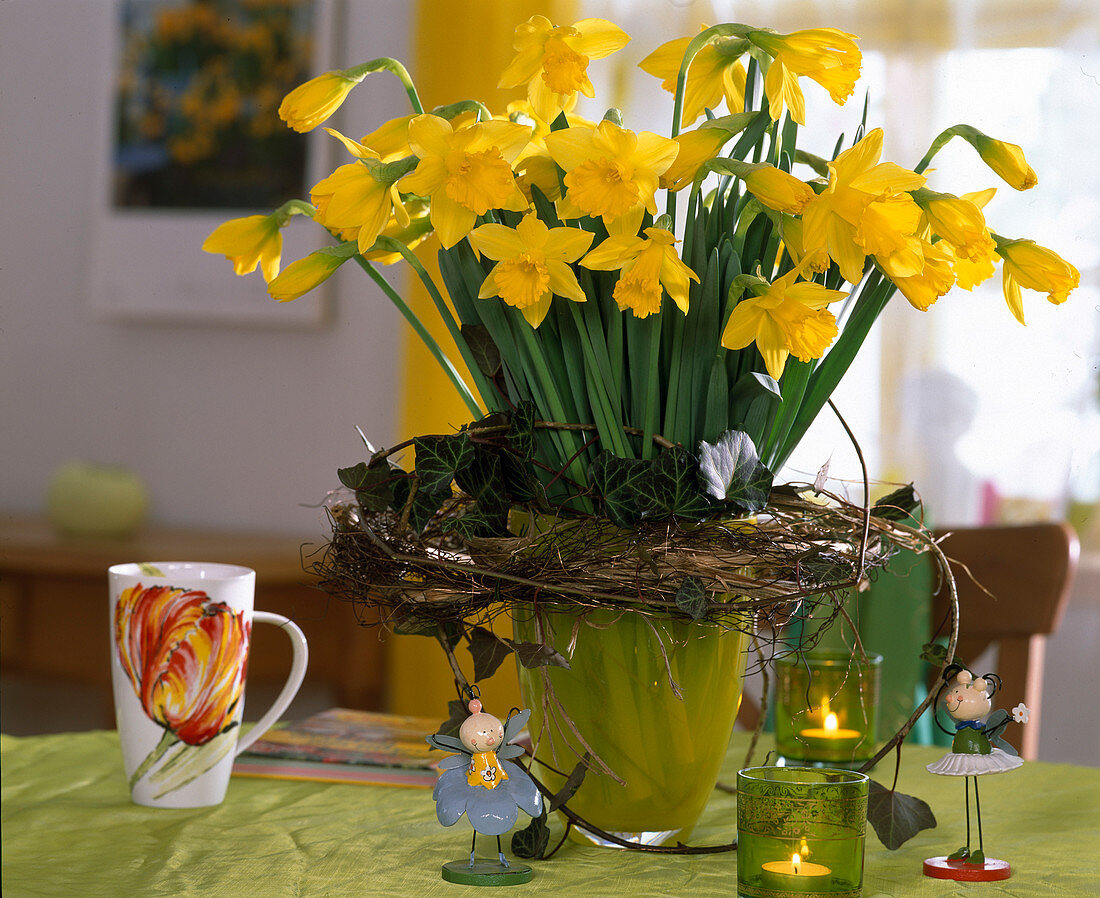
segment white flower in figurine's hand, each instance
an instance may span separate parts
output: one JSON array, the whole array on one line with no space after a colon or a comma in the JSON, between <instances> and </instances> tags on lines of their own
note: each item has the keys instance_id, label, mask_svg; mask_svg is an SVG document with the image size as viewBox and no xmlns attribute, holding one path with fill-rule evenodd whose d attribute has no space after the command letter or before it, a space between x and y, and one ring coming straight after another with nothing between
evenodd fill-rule
<instances>
[{"instance_id":1,"label":"white flower in figurine's hand","mask_svg":"<svg viewBox=\"0 0 1100 898\"><path fill-rule=\"evenodd\" d=\"M1015 722L1022 724L1026 724L1028 722L1030 715L1030 709L1022 702L1012 709L1012 716Z\"/></svg>"}]
</instances>

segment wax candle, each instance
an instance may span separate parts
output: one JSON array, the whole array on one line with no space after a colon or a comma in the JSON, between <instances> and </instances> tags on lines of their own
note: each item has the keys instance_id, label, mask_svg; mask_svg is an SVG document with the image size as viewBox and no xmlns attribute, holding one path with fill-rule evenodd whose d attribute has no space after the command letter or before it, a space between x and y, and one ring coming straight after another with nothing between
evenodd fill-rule
<instances>
[{"instance_id":1,"label":"wax candle","mask_svg":"<svg viewBox=\"0 0 1100 898\"><path fill-rule=\"evenodd\" d=\"M805 741L808 746L819 747L853 748L863 738L864 734L858 730L839 727L836 713L828 712L824 718L823 725L819 727L808 727L798 731L798 738Z\"/></svg>"},{"instance_id":2,"label":"wax candle","mask_svg":"<svg viewBox=\"0 0 1100 898\"><path fill-rule=\"evenodd\" d=\"M789 860L765 862L762 866L764 884L769 887L790 892L803 892L820 890L831 872L830 868L824 865L803 860L796 852Z\"/></svg>"}]
</instances>

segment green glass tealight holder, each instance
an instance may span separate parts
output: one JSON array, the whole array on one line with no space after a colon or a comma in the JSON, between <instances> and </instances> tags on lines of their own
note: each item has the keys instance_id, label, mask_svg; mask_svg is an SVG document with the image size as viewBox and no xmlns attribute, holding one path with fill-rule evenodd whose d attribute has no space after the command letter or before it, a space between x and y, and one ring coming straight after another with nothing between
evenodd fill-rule
<instances>
[{"instance_id":1,"label":"green glass tealight holder","mask_svg":"<svg viewBox=\"0 0 1100 898\"><path fill-rule=\"evenodd\" d=\"M784 898L807 895L859 898L862 894L863 868L869 777L854 771L824 768L782 767L758 767L741 770L737 776L738 866L738 894L747 898Z\"/></svg>"},{"instance_id":2,"label":"green glass tealight holder","mask_svg":"<svg viewBox=\"0 0 1100 898\"><path fill-rule=\"evenodd\" d=\"M775 660L775 731L777 752L782 758L803 763L818 763L833 766L857 766L872 756L875 749L881 655L868 654L865 658L845 652L795 653Z\"/></svg>"}]
</instances>

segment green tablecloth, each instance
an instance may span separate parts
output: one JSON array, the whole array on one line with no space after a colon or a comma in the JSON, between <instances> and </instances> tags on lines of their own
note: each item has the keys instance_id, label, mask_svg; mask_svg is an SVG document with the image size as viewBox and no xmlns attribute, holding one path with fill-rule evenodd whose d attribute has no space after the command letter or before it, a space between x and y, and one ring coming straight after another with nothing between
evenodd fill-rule
<instances>
[{"instance_id":1,"label":"green tablecloth","mask_svg":"<svg viewBox=\"0 0 1100 898\"><path fill-rule=\"evenodd\" d=\"M233 778L222 806L192 810L153 810L129 803L116 733L93 733L0 739L2 770L3 881L4 898L64 896L243 896L459 896L474 893L474 887L451 885L440 880L440 864L465 856L471 833L464 820L450 830L438 826L428 790ZM1012 862L1013 878L1001 883L963 884L923 878L922 859L954 850L964 840L963 785L959 779L930 775L922 766L940 755L941 748L906 747L898 789L927 799L940 821L939 828L923 832L896 852L887 851L868 833L864 896L1062 896L1100 896L1100 770L1032 762L1011 773L983 778L982 798L986 853ZM731 896L736 891L736 856L732 853L684 857L595 849L569 844L550 861L534 862L536 879L510 894L601 896ZM716 791L692 843L715 844L731 840L735 830L735 798ZM723 778L731 782L747 747L744 735L736 735Z\"/></svg>"}]
</instances>

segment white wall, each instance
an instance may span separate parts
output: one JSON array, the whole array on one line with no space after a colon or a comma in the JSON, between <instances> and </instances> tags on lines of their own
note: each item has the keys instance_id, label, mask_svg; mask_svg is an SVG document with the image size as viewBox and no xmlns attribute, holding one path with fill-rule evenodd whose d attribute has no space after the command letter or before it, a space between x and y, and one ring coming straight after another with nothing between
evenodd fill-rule
<instances>
[{"instance_id":1,"label":"white wall","mask_svg":"<svg viewBox=\"0 0 1100 898\"><path fill-rule=\"evenodd\" d=\"M60 464L74 457L129 466L150 485L153 520L189 525L259 529L315 534L324 522L319 512L300 505L319 502L336 483L335 468L360 460L364 450L353 425L359 425L377 446L393 443L397 402L394 394L403 323L374 285L350 266L335 276L329 325L315 330L117 322L92 312L88 281L96 220L94 179L105 177L91 138L103 114L100 85L103 68L113 64L109 50L93 39L113 9L109 0L6 0L0 4L0 476L0 510L40 511L49 477ZM384 55L408 55L407 4L370 0L356 4L371 26L347 35L348 64ZM353 94L349 131L359 137L376 123L405 112L405 96L395 79L377 75ZM132 258L132 277L155 278L162 259ZM229 296L243 285L226 261L220 288ZM164 252L207 258L197 245L164 248Z\"/></svg>"}]
</instances>

